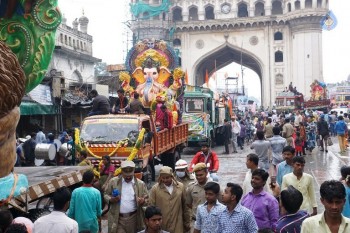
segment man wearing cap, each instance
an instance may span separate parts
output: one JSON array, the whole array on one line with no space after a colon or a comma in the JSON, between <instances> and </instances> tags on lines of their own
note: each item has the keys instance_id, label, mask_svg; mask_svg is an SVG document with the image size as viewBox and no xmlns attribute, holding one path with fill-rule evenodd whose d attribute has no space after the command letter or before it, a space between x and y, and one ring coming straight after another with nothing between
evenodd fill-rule
<instances>
[{"instance_id":1,"label":"man wearing cap","mask_svg":"<svg viewBox=\"0 0 350 233\"><path fill-rule=\"evenodd\" d=\"M214 152L209 150L209 146L207 143L203 143L201 149L201 151L197 152L193 158L190 165L189 170L191 172L193 171L193 167L198 163L205 163L207 166L210 176L213 180L214 181L218 182L219 181L219 177L217 176L217 172L219 168L219 162L217 154Z\"/></svg>"},{"instance_id":2,"label":"man wearing cap","mask_svg":"<svg viewBox=\"0 0 350 233\"><path fill-rule=\"evenodd\" d=\"M188 164L185 160L181 159L177 161L175 165L175 177L177 181L181 182L184 186L185 190L187 188L190 183L194 181L194 179L193 175L190 174L188 170Z\"/></svg>"},{"instance_id":3,"label":"man wearing cap","mask_svg":"<svg viewBox=\"0 0 350 233\"><path fill-rule=\"evenodd\" d=\"M121 168L122 172L120 176L112 178L109 182L104 197L106 201L110 203L110 209L108 213L108 233L135 233L144 229L143 214L142 207L147 205L148 192L144 182L134 176L135 163L131 161L123 161L121 164Z\"/></svg>"},{"instance_id":4,"label":"man wearing cap","mask_svg":"<svg viewBox=\"0 0 350 233\"><path fill-rule=\"evenodd\" d=\"M204 187L205 186L207 182L212 181L210 177L208 179L208 171L207 167L205 163L197 163L193 169L194 174L195 172L196 181L193 182L189 184L188 188L186 190L186 203L188 207L192 210L191 213L192 226L193 226L196 219L197 207L201 204L205 203L206 199Z\"/></svg>"},{"instance_id":5,"label":"man wearing cap","mask_svg":"<svg viewBox=\"0 0 350 233\"><path fill-rule=\"evenodd\" d=\"M182 233L186 232L190 230L190 213L189 209L186 205L185 194L185 190L183 184L175 180L172 169L164 165L160 170L158 183L153 186L150 192L150 197L149 201L150 205L154 205L159 207L163 215L162 224L162 229L169 232L174 233Z\"/></svg>"}]
</instances>

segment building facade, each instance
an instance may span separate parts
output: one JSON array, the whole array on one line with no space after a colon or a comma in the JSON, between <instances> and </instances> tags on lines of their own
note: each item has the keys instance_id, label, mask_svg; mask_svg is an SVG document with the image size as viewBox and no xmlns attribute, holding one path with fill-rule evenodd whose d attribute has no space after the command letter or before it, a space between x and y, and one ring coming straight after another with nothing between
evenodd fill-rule
<instances>
[{"instance_id":1,"label":"building facade","mask_svg":"<svg viewBox=\"0 0 350 233\"><path fill-rule=\"evenodd\" d=\"M293 86L297 87L298 91L308 95L310 85L315 79L323 81L322 55L322 36L321 21L328 11L328 0L171 0L145 0L149 7L135 13L131 22L131 29L134 34L135 40L146 38L165 39L171 43L180 56L182 68L188 72L189 82L195 85L202 85L204 82L206 69L210 74L233 62L239 63L255 71L260 78L262 93L262 106L272 106L276 95L292 82ZM170 6L166 10L164 9L167 2ZM136 0L132 0L134 6L138 4ZM158 9L158 15L153 14Z\"/></svg>"},{"instance_id":2,"label":"building facade","mask_svg":"<svg viewBox=\"0 0 350 233\"><path fill-rule=\"evenodd\" d=\"M51 106L43 104L30 97L34 94L38 97L38 90L34 90L28 94L25 105L31 105L26 108L32 111L23 111L24 107L23 100L21 106L22 115L17 130L19 135L23 136L37 130L38 127L43 128L45 133L50 132L56 134L68 128L74 127L78 127L83 118L85 117L90 109L88 106L79 105L80 102L84 102L89 92L95 85L98 82L94 72L94 65L102 60L94 57L92 49L93 37L89 35L87 30L89 21L87 17L83 15L72 22L72 27L67 25L67 21L63 16L62 23L57 29L55 47L48 69L42 84L50 87L52 91L49 95L53 97Z\"/></svg>"}]
</instances>

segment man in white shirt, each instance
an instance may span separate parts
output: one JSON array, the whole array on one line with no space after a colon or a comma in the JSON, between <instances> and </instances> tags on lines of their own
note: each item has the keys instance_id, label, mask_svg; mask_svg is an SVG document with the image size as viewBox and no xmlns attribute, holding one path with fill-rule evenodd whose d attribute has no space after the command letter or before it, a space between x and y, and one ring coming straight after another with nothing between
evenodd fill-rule
<instances>
[{"instance_id":1,"label":"man in white shirt","mask_svg":"<svg viewBox=\"0 0 350 233\"><path fill-rule=\"evenodd\" d=\"M69 207L69 202L71 198L71 193L67 187L63 187L58 189L57 189L53 196L54 210L48 215L41 217L34 222L33 233L45 233L49 232L62 233L78 233L78 223L74 220L68 217L65 213Z\"/></svg>"},{"instance_id":2,"label":"man in white shirt","mask_svg":"<svg viewBox=\"0 0 350 233\"><path fill-rule=\"evenodd\" d=\"M299 110L298 112L297 110L296 115L294 121L294 126L298 128L299 128L299 123L303 121L302 115L301 117Z\"/></svg>"},{"instance_id":3,"label":"man in white shirt","mask_svg":"<svg viewBox=\"0 0 350 233\"><path fill-rule=\"evenodd\" d=\"M302 193L303 197L303 201L301 207L300 205L300 210L304 210L308 212L312 216L317 215L317 206L316 197L313 185L314 181L312 176L304 172L305 161L304 157L298 156L293 157L293 172L283 176L281 190L287 189L286 188L291 185Z\"/></svg>"},{"instance_id":4,"label":"man in white shirt","mask_svg":"<svg viewBox=\"0 0 350 233\"><path fill-rule=\"evenodd\" d=\"M35 138L37 144L38 143L45 143L46 141L46 137L44 133L43 132L41 127L39 127L38 131Z\"/></svg>"},{"instance_id":5,"label":"man in white shirt","mask_svg":"<svg viewBox=\"0 0 350 233\"><path fill-rule=\"evenodd\" d=\"M236 121L236 117L232 117L231 119L232 131L232 139L233 149L233 153L238 153L237 150L237 137L239 134L241 129L240 125L238 121Z\"/></svg>"},{"instance_id":6,"label":"man in white shirt","mask_svg":"<svg viewBox=\"0 0 350 233\"><path fill-rule=\"evenodd\" d=\"M135 164L133 161L122 161L121 166L122 172L121 176L112 178L109 182L104 197L106 201L110 203L110 209L108 213L108 232L129 233L135 233L144 229L143 214L142 207L147 205L148 191L144 182L134 176Z\"/></svg>"}]
</instances>

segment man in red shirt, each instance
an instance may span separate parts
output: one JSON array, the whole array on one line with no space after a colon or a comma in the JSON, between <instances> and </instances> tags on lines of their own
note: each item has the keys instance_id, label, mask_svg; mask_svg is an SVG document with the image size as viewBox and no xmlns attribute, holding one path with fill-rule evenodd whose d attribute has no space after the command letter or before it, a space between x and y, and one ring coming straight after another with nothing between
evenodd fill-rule
<instances>
[{"instance_id":1,"label":"man in red shirt","mask_svg":"<svg viewBox=\"0 0 350 233\"><path fill-rule=\"evenodd\" d=\"M166 129L170 129L169 130L173 127L173 121L172 114L167 108L164 104L161 106L161 110L162 116L157 116L157 123L160 127L160 130Z\"/></svg>"},{"instance_id":2,"label":"man in red shirt","mask_svg":"<svg viewBox=\"0 0 350 233\"><path fill-rule=\"evenodd\" d=\"M198 163L205 163L207 166L210 176L213 180L214 181L218 182L219 178L217 175L217 172L219 168L219 162L217 154L209 149L209 145L207 143L203 143L205 144L202 144L201 151L197 152L193 158L190 165L189 170L191 172L193 171L193 167Z\"/></svg>"}]
</instances>

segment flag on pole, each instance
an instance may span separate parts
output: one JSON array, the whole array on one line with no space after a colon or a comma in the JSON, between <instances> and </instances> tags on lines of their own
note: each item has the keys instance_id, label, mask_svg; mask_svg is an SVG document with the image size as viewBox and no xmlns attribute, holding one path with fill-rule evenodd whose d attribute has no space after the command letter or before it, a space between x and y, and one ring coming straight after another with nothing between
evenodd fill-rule
<instances>
[{"instance_id":1,"label":"flag on pole","mask_svg":"<svg viewBox=\"0 0 350 233\"><path fill-rule=\"evenodd\" d=\"M208 70L206 70L205 78L205 82L207 85L208 86L209 79Z\"/></svg>"},{"instance_id":2,"label":"flag on pole","mask_svg":"<svg viewBox=\"0 0 350 233\"><path fill-rule=\"evenodd\" d=\"M322 18L320 23L323 30L327 30L329 31L334 29L337 25L337 20L335 16L331 10Z\"/></svg>"},{"instance_id":3,"label":"flag on pole","mask_svg":"<svg viewBox=\"0 0 350 233\"><path fill-rule=\"evenodd\" d=\"M188 77L188 73L186 68L185 77L185 84L189 84Z\"/></svg>"}]
</instances>

